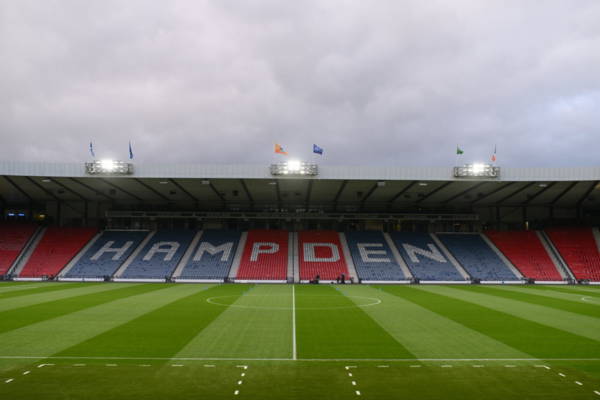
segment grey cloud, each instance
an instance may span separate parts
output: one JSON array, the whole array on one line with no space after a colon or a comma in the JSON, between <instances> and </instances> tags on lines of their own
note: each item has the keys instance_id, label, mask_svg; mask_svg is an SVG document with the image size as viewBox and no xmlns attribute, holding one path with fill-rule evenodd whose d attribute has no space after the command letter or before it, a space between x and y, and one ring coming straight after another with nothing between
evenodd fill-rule
<instances>
[{"instance_id":1,"label":"grey cloud","mask_svg":"<svg viewBox=\"0 0 600 400\"><path fill-rule=\"evenodd\" d=\"M454 165L456 144L465 150L464 161L486 160L497 143L500 165L523 166L598 165L595 149L600 146L600 75L597 68L600 63L600 4L596 1L376 1L185 1L163 2L131 1L0 1L0 159L82 161L88 158L87 145L93 139L99 156L126 158L128 139L133 141L137 162L271 163L273 142L281 143L298 157L309 157L313 141L326 149L321 163L365 165Z\"/></svg>"}]
</instances>

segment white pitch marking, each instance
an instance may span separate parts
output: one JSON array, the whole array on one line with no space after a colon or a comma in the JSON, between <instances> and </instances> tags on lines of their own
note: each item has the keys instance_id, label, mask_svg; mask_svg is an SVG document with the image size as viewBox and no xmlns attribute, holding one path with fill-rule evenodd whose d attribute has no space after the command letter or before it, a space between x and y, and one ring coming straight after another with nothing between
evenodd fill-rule
<instances>
[{"instance_id":1,"label":"white pitch marking","mask_svg":"<svg viewBox=\"0 0 600 400\"><path fill-rule=\"evenodd\" d=\"M376 367L381 368L389 368L389 365L379 365Z\"/></svg>"},{"instance_id":2,"label":"white pitch marking","mask_svg":"<svg viewBox=\"0 0 600 400\"><path fill-rule=\"evenodd\" d=\"M600 396L600 391L594 391L595 394Z\"/></svg>"},{"instance_id":3,"label":"white pitch marking","mask_svg":"<svg viewBox=\"0 0 600 400\"><path fill-rule=\"evenodd\" d=\"M238 395L239 394L239 390L236 390L234 393L234 395Z\"/></svg>"},{"instance_id":4,"label":"white pitch marking","mask_svg":"<svg viewBox=\"0 0 600 400\"><path fill-rule=\"evenodd\" d=\"M241 377L244 377L245 375L245 373L241 373Z\"/></svg>"},{"instance_id":5,"label":"white pitch marking","mask_svg":"<svg viewBox=\"0 0 600 400\"><path fill-rule=\"evenodd\" d=\"M355 393L356 393L356 395L360 396L361 395L360 391L357 390Z\"/></svg>"},{"instance_id":6,"label":"white pitch marking","mask_svg":"<svg viewBox=\"0 0 600 400\"><path fill-rule=\"evenodd\" d=\"M45 366L53 366L56 364L46 363L45 364L41 364L37 366L37 368L41 368Z\"/></svg>"},{"instance_id":7,"label":"white pitch marking","mask_svg":"<svg viewBox=\"0 0 600 400\"><path fill-rule=\"evenodd\" d=\"M293 341L292 358L293 360L297 360L297 352L296 331L296 319L295 298L295 285L292 285L292 303L293 301L292 308L292 336Z\"/></svg>"},{"instance_id":8,"label":"white pitch marking","mask_svg":"<svg viewBox=\"0 0 600 400\"><path fill-rule=\"evenodd\" d=\"M558 375L560 375L562 377L566 377L566 375L562 373L558 373Z\"/></svg>"},{"instance_id":9,"label":"white pitch marking","mask_svg":"<svg viewBox=\"0 0 600 400\"><path fill-rule=\"evenodd\" d=\"M445 368L452 368L452 365L443 365L440 367Z\"/></svg>"},{"instance_id":10,"label":"white pitch marking","mask_svg":"<svg viewBox=\"0 0 600 400\"><path fill-rule=\"evenodd\" d=\"M215 365L209 364L205 364L204 367L211 368L215 367Z\"/></svg>"},{"instance_id":11,"label":"white pitch marking","mask_svg":"<svg viewBox=\"0 0 600 400\"><path fill-rule=\"evenodd\" d=\"M106 364L107 367L115 367L118 365L116 364Z\"/></svg>"},{"instance_id":12,"label":"white pitch marking","mask_svg":"<svg viewBox=\"0 0 600 400\"><path fill-rule=\"evenodd\" d=\"M249 367L246 365L238 365L235 367L242 368L245 370Z\"/></svg>"},{"instance_id":13,"label":"white pitch marking","mask_svg":"<svg viewBox=\"0 0 600 400\"><path fill-rule=\"evenodd\" d=\"M348 376L351 377L354 375L352 373L348 373Z\"/></svg>"},{"instance_id":14,"label":"white pitch marking","mask_svg":"<svg viewBox=\"0 0 600 400\"><path fill-rule=\"evenodd\" d=\"M484 367L484 365L473 365L474 368L480 368Z\"/></svg>"},{"instance_id":15,"label":"white pitch marking","mask_svg":"<svg viewBox=\"0 0 600 400\"><path fill-rule=\"evenodd\" d=\"M11 378L6 380L5 379L5 383L9 383L13 381L15 379Z\"/></svg>"},{"instance_id":16,"label":"white pitch marking","mask_svg":"<svg viewBox=\"0 0 600 400\"><path fill-rule=\"evenodd\" d=\"M506 368L514 368L517 366L513 365L505 365Z\"/></svg>"},{"instance_id":17,"label":"white pitch marking","mask_svg":"<svg viewBox=\"0 0 600 400\"><path fill-rule=\"evenodd\" d=\"M421 365L410 365L410 368L421 368Z\"/></svg>"},{"instance_id":18,"label":"white pitch marking","mask_svg":"<svg viewBox=\"0 0 600 400\"><path fill-rule=\"evenodd\" d=\"M24 371L23 374L24 375L28 375L30 373L29 369L28 371Z\"/></svg>"},{"instance_id":19,"label":"white pitch marking","mask_svg":"<svg viewBox=\"0 0 600 400\"><path fill-rule=\"evenodd\" d=\"M242 385L243 381L241 380L237 382L238 385Z\"/></svg>"},{"instance_id":20,"label":"white pitch marking","mask_svg":"<svg viewBox=\"0 0 600 400\"><path fill-rule=\"evenodd\" d=\"M179 364L173 364L170 366L175 367L182 367L185 365Z\"/></svg>"},{"instance_id":21,"label":"white pitch marking","mask_svg":"<svg viewBox=\"0 0 600 400\"><path fill-rule=\"evenodd\" d=\"M75 364L73 364L73 366L80 367L84 366L87 364L77 363Z\"/></svg>"},{"instance_id":22,"label":"white pitch marking","mask_svg":"<svg viewBox=\"0 0 600 400\"><path fill-rule=\"evenodd\" d=\"M580 386L584 385L580 382L578 381L577 381L575 381L576 384Z\"/></svg>"},{"instance_id":23,"label":"white pitch marking","mask_svg":"<svg viewBox=\"0 0 600 400\"><path fill-rule=\"evenodd\" d=\"M356 381L352 381L352 385L355 386L356 386Z\"/></svg>"},{"instance_id":24,"label":"white pitch marking","mask_svg":"<svg viewBox=\"0 0 600 400\"><path fill-rule=\"evenodd\" d=\"M148 364L141 364L137 366L144 367L149 367L152 365Z\"/></svg>"}]
</instances>

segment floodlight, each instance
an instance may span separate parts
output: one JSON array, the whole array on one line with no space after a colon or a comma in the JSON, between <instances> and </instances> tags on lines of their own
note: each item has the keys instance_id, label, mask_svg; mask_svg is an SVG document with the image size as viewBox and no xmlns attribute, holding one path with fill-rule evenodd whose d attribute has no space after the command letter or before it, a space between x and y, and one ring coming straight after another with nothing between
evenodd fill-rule
<instances>
[{"instance_id":1,"label":"floodlight","mask_svg":"<svg viewBox=\"0 0 600 400\"><path fill-rule=\"evenodd\" d=\"M270 169L271 175L301 176L314 176L318 175L318 168L317 164L308 163L297 160L291 160L285 163L271 164Z\"/></svg>"},{"instance_id":2,"label":"floodlight","mask_svg":"<svg viewBox=\"0 0 600 400\"><path fill-rule=\"evenodd\" d=\"M112 172L115 168L115 163L113 160L107 159L103 159L105 160L101 160L100 163L102 169L107 172Z\"/></svg>"},{"instance_id":3,"label":"floodlight","mask_svg":"<svg viewBox=\"0 0 600 400\"><path fill-rule=\"evenodd\" d=\"M292 172L296 172L300 171L301 167L301 162L298 160L291 160L287 162L287 165L288 171Z\"/></svg>"},{"instance_id":4,"label":"floodlight","mask_svg":"<svg viewBox=\"0 0 600 400\"><path fill-rule=\"evenodd\" d=\"M490 164L478 163L472 164L466 164L461 167L454 167L454 177L467 178L475 178L479 177L494 178L498 178L500 173L500 168Z\"/></svg>"},{"instance_id":5,"label":"floodlight","mask_svg":"<svg viewBox=\"0 0 600 400\"><path fill-rule=\"evenodd\" d=\"M91 175L101 174L112 175L128 175L133 174L133 164L109 159L103 159L103 160L85 163L86 172Z\"/></svg>"}]
</instances>

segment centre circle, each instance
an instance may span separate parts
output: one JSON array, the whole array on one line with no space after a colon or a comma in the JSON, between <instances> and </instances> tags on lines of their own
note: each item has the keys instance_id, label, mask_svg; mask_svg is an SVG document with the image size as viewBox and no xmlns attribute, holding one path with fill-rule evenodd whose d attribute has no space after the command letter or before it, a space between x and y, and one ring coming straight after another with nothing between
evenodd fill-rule
<instances>
[{"instance_id":1,"label":"centre circle","mask_svg":"<svg viewBox=\"0 0 600 400\"><path fill-rule=\"evenodd\" d=\"M279 310L292 310L293 307L297 310L316 310L339 309L348 309L362 307L374 306L380 304L381 300L377 298L361 296L344 296L343 298L360 299L366 302L363 304L358 304L334 306L310 307L274 306L266 306L246 304L228 304L224 301L229 298L238 298L238 295L229 295L225 296L219 296L211 297L206 300L210 304L229 307L252 309ZM260 298L270 297L289 298L287 295L243 295L243 298L247 298L251 297ZM296 295L296 298L300 298L304 297L311 298L325 297L330 298L341 298L339 295L312 295L308 296Z\"/></svg>"}]
</instances>

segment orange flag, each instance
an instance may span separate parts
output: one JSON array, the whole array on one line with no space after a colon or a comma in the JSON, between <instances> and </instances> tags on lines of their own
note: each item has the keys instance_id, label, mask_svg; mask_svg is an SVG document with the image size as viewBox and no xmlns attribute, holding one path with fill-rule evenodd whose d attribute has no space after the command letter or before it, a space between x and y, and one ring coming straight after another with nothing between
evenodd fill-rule
<instances>
[{"instance_id":1,"label":"orange flag","mask_svg":"<svg viewBox=\"0 0 600 400\"><path fill-rule=\"evenodd\" d=\"M275 153L284 155L288 155L288 154L283 148L280 144L275 144Z\"/></svg>"}]
</instances>

